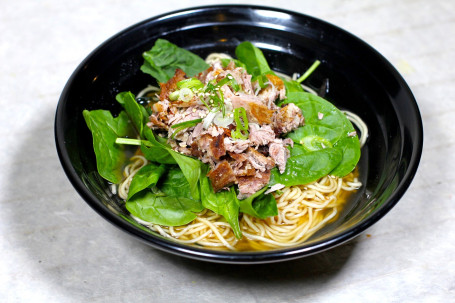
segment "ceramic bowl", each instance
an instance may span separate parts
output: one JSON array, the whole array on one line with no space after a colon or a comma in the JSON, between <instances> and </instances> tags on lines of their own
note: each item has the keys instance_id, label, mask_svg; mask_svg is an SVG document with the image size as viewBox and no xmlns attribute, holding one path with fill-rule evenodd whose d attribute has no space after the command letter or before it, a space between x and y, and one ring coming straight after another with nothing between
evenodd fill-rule
<instances>
[{"instance_id":1,"label":"ceramic bowl","mask_svg":"<svg viewBox=\"0 0 455 303\"><path fill-rule=\"evenodd\" d=\"M409 186L416 172L421 155L423 140L422 122L417 104L409 88L401 76L387 60L373 48L355 36L333 25L306 15L274 8L251 6L210 6L193 8L169 13L146 20L128 28L104 42L87 57L74 72L64 88L59 101L55 121L55 136L58 153L63 167L69 179L84 200L104 218L119 228L156 248L178 255L206 261L229 263L262 263L282 261L311 255L334 247L355 237L383 217L399 200ZM250 41L263 51L270 65L274 70L285 73L302 72L317 59L323 63L305 83L317 90L322 88L326 93L325 97L341 109L346 109L360 116L369 127L369 137L363 149L359 165L362 188L352 196L336 221L321 230L305 243L290 248L256 252L223 252L177 243L140 228L132 223L120 200L111 194L108 183L97 174L91 135L82 116L82 110L107 109L117 114L121 109L114 97L118 92L130 90L136 93L154 80L139 70L143 62L141 53L150 49L157 38L164 38L203 57L212 52L225 52L233 54L236 46L243 41Z\"/></svg>"}]
</instances>

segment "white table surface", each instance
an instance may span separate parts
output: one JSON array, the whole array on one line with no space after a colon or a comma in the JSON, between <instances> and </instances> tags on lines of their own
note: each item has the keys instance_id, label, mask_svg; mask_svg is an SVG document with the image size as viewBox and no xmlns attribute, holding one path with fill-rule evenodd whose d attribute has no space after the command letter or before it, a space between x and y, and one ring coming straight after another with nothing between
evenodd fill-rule
<instances>
[{"instance_id":1,"label":"white table surface","mask_svg":"<svg viewBox=\"0 0 455 303\"><path fill-rule=\"evenodd\" d=\"M249 2L294 10L320 18L339 26L360 37L378 50L399 70L410 86L417 100L423 117L425 142L421 164L412 185L394 209L365 233L345 245L315 256L286 263L254 266L221 265L195 261L170 255L148 247L106 222L79 197L65 176L56 153L53 129L55 111L60 93L73 70L97 45L124 28L154 15L189 6L218 3L214 1L86 1L59 1L3 0L0 11L0 205L0 302L316 302L447 302L455 300L455 163L454 159L455 129L455 1L418 0L364 1L343 0L315 1L253 1Z\"/></svg>"}]
</instances>

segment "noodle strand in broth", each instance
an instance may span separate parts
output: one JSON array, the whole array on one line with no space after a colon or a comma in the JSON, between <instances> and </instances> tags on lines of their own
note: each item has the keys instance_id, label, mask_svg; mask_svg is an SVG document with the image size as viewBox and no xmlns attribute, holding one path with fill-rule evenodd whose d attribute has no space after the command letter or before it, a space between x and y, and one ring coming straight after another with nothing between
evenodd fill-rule
<instances>
[{"instance_id":1,"label":"noodle strand in broth","mask_svg":"<svg viewBox=\"0 0 455 303\"><path fill-rule=\"evenodd\" d=\"M305 241L337 216L345 203L349 193L355 191L362 185L357 179L357 170L342 178L331 176L326 176L310 184L287 187L273 193L277 201L278 215L262 220L246 214L240 214L240 227L244 237L240 240L236 238L230 226L223 217L207 209L197 214L197 218L190 223L182 226L162 226L144 221L136 217L132 216L136 221L163 236L185 244L195 244L214 249L238 251L257 250L294 246ZM139 169L149 162L142 155L135 155L130 159L130 163L124 167L124 180L118 186L118 196L126 201L130 184L132 179ZM367 127L359 117L352 113L344 111L348 119L356 125L361 133L360 140L361 146L365 143L368 133ZM159 91L159 87L147 86L136 97L141 97L155 94ZM206 62L210 63L223 58L233 58L226 54L214 53L207 57ZM298 78L295 73L292 78L286 75L275 72L279 76L288 79ZM316 95L314 90L306 86L302 85L305 90Z\"/></svg>"}]
</instances>

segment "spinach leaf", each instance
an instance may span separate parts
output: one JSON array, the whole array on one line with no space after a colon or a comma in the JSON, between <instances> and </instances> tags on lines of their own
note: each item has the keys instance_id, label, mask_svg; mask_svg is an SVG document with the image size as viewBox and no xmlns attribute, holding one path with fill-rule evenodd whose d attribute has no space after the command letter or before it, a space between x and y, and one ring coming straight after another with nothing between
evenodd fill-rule
<instances>
[{"instance_id":1,"label":"spinach leaf","mask_svg":"<svg viewBox=\"0 0 455 303\"><path fill-rule=\"evenodd\" d=\"M242 62L236 59L222 58L221 61L223 68L226 68L231 61L233 61L236 67L241 67L245 69L246 69L246 65Z\"/></svg>"},{"instance_id":2,"label":"spinach leaf","mask_svg":"<svg viewBox=\"0 0 455 303\"><path fill-rule=\"evenodd\" d=\"M201 195L202 205L218 214L223 216L230 225L237 239L242 238L242 234L239 223L239 202L237 198L236 193L233 187L232 187L227 191L224 190L217 193L214 192L211 186L209 178L205 176L201 179L200 183L201 189Z\"/></svg>"},{"instance_id":3,"label":"spinach leaf","mask_svg":"<svg viewBox=\"0 0 455 303\"><path fill-rule=\"evenodd\" d=\"M168 146L158 141L153 132L150 128L144 126L143 131L144 135L150 144L141 144L141 150L146 158L150 161L159 163L168 164L175 164L177 163L174 159L169 152Z\"/></svg>"},{"instance_id":4,"label":"spinach leaf","mask_svg":"<svg viewBox=\"0 0 455 303\"><path fill-rule=\"evenodd\" d=\"M340 162L343 155L341 150L337 148L328 148L310 152L303 152L300 154L292 156L287 160L285 171L281 174L279 172L276 168L272 169L271 177L269 183L270 186L276 184L284 184L285 186L300 185L312 182L330 173Z\"/></svg>"},{"instance_id":5,"label":"spinach leaf","mask_svg":"<svg viewBox=\"0 0 455 303\"><path fill-rule=\"evenodd\" d=\"M172 149L168 148L168 151L177 163L184 175L189 184L190 188L191 195L194 199L199 200L200 198L199 183L199 179L201 175L202 163L201 161L197 160L181 154L172 150Z\"/></svg>"},{"instance_id":6,"label":"spinach leaf","mask_svg":"<svg viewBox=\"0 0 455 303\"><path fill-rule=\"evenodd\" d=\"M158 165L153 163L149 163L140 169L134 176L131 182L128 193L127 201L131 199L135 194L145 189L155 185L157 183L161 176L166 170L166 166L162 164Z\"/></svg>"},{"instance_id":7,"label":"spinach leaf","mask_svg":"<svg viewBox=\"0 0 455 303\"><path fill-rule=\"evenodd\" d=\"M191 194L190 186L186 178L181 169L177 166L168 166L168 170L162 177L157 185L158 189L168 196L173 196L182 197L190 199L194 199Z\"/></svg>"},{"instance_id":8,"label":"spinach leaf","mask_svg":"<svg viewBox=\"0 0 455 303\"><path fill-rule=\"evenodd\" d=\"M142 153L143 153L145 158L150 161L159 163L164 164L175 164L176 162L172 156L170 155L166 149L159 146L150 146L146 144L142 144L140 148Z\"/></svg>"},{"instance_id":9,"label":"spinach leaf","mask_svg":"<svg viewBox=\"0 0 455 303\"><path fill-rule=\"evenodd\" d=\"M343 155L339 164L329 173L336 176L342 177L346 175L354 169L360 157L360 144L357 135L352 136L355 130L351 123L343 113L332 104L322 98L306 92L290 92L284 103L293 103L301 109L305 117L305 125L286 135L297 143L301 143L307 151L321 150L332 147L339 150Z\"/></svg>"},{"instance_id":10,"label":"spinach leaf","mask_svg":"<svg viewBox=\"0 0 455 303\"><path fill-rule=\"evenodd\" d=\"M249 74L251 74L253 77L258 76L271 71L266 59L261 50L253 45L251 42L246 41L239 44L235 49L235 53L238 59L243 63L244 63Z\"/></svg>"},{"instance_id":11,"label":"spinach leaf","mask_svg":"<svg viewBox=\"0 0 455 303\"><path fill-rule=\"evenodd\" d=\"M129 122L128 115L123 110L115 119L109 111L101 110L94 110L92 111L84 110L83 115L86 123L92 134L93 140L93 146L96 158L97 168L99 174L105 179L113 183L119 183L122 179L122 167L126 160L124 146L116 144L115 141L118 137L122 137L130 135L135 132Z\"/></svg>"},{"instance_id":12,"label":"spinach leaf","mask_svg":"<svg viewBox=\"0 0 455 303\"><path fill-rule=\"evenodd\" d=\"M126 204L127 210L133 215L145 221L166 226L180 226L188 223L192 221L196 218L196 213L202 211L203 209L201 202L195 200L184 198L157 195L149 191L142 191L130 199Z\"/></svg>"},{"instance_id":13,"label":"spinach leaf","mask_svg":"<svg viewBox=\"0 0 455 303\"><path fill-rule=\"evenodd\" d=\"M349 137L345 137L336 143L335 147L341 150L343 154L342 161L329 173L332 175L341 177L345 176L351 172L356 166L360 158L361 151L360 150L360 144L359 140L357 136L351 136L353 137L347 136Z\"/></svg>"},{"instance_id":14,"label":"spinach leaf","mask_svg":"<svg viewBox=\"0 0 455 303\"><path fill-rule=\"evenodd\" d=\"M332 104L322 98L306 92L292 92L287 95L286 103L293 103L301 109L305 119L305 125L288 134L287 137L291 138L294 142L299 143L306 137L311 136L323 138L328 141L333 145L344 136L347 134L344 128L345 122L347 119L343 113ZM320 118L320 114L322 114L322 118ZM322 145L320 149L324 148Z\"/></svg>"},{"instance_id":15,"label":"spinach leaf","mask_svg":"<svg viewBox=\"0 0 455 303\"><path fill-rule=\"evenodd\" d=\"M178 164L190 187L191 196L196 200L200 199L200 195L198 183L201 173L201 168L202 162L174 151L169 147L157 141L152 131L147 126L144 130L144 134L151 144L149 145L142 144L141 149L148 160L160 163L173 164Z\"/></svg>"},{"instance_id":16,"label":"spinach leaf","mask_svg":"<svg viewBox=\"0 0 455 303\"><path fill-rule=\"evenodd\" d=\"M148 115L144 107L137 102L134 95L130 92L122 92L116 95L116 99L124 108L130 119L133 123L138 134L143 138L143 131L144 125L148 119Z\"/></svg>"},{"instance_id":17,"label":"spinach leaf","mask_svg":"<svg viewBox=\"0 0 455 303\"><path fill-rule=\"evenodd\" d=\"M158 39L150 50L143 53L144 63L141 67L142 72L152 75L159 82L164 83L173 77L177 68L181 69L190 77L194 76L210 67L203 59L189 51L178 47L174 44L164 39Z\"/></svg>"},{"instance_id":18,"label":"spinach leaf","mask_svg":"<svg viewBox=\"0 0 455 303\"><path fill-rule=\"evenodd\" d=\"M268 187L264 187L264 188L245 199L239 201L240 208L240 212L245 213L260 219L264 219L268 217L278 215L277 202L272 194L262 195Z\"/></svg>"},{"instance_id":19,"label":"spinach leaf","mask_svg":"<svg viewBox=\"0 0 455 303\"><path fill-rule=\"evenodd\" d=\"M287 94L293 92L304 92L304 90L301 85L301 84L296 81L293 80L289 81L282 79L284 83L286 90L286 92Z\"/></svg>"}]
</instances>

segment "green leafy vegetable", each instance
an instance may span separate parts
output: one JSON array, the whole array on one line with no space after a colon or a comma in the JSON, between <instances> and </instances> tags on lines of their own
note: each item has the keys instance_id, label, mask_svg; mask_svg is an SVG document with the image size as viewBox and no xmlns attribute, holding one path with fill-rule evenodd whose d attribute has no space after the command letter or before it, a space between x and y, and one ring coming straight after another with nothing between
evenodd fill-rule
<instances>
[{"instance_id":1,"label":"green leafy vegetable","mask_svg":"<svg viewBox=\"0 0 455 303\"><path fill-rule=\"evenodd\" d=\"M238 59L243 63L244 63L249 74L251 74L253 77L261 75L271 71L271 70L261 50L253 45L251 42L246 41L239 44L236 48L235 53Z\"/></svg>"},{"instance_id":2,"label":"green leafy vegetable","mask_svg":"<svg viewBox=\"0 0 455 303\"><path fill-rule=\"evenodd\" d=\"M194 159L176 152L171 149L167 150L177 163L182 171L189 184L191 194L194 199L199 200L200 198L199 184L198 182L201 175L202 163L201 161Z\"/></svg>"},{"instance_id":3,"label":"green leafy vegetable","mask_svg":"<svg viewBox=\"0 0 455 303\"><path fill-rule=\"evenodd\" d=\"M308 151L313 151L320 150L326 148L331 148L332 146L331 142L326 139L316 135L311 135L307 136L304 136L302 140L300 142L304 148Z\"/></svg>"},{"instance_id":4,"label":"green leafy vegetable","mask_svg":"<svg viewBox=\"0 0 455 303\"><path fill-rule=\"evenodd\" d=\"M158 141L159 135L157 138L149 127L145 127L143 132L145 137L148 141L143 143L141 146L141 150L146 158L150 161L159 163L168 164L175 164L177 163L174 158L169 152L168 146Z\"/></svg>"},{"instance_id":5,"label":"green leafy vegetable","mask_svg":"<svg viewBox=\"0 0 455 303\"><path fill-rule=\"evenodd\" d=\"M304 90L301 85L297 81L291 80L290 81L282 79L284 83L286 89L286 93L288 94L292 92L304 92Z\"/></svg>"},{"instance_id":6,"label":"green leafy vegetable","mask_svg":"<svg viewBox=\"0 0 455 303\"><path fill-rule=\"evenodd\" d=\"M145 122L148 120L148 114L144 107L137 102L134 95L130 92L122 92L116 95L116 99L124 108L130 119L133 123L138 134L142 137L142 134Z\"/></svg>"},{"instance_id":7,"label":"green leafy vegetable","mask_svg":"<svg viewBox=\"0 0 455 303\"><path fill-rule=\"evenodd\" d=\"M240 208L240 212L245 213L260 219L265 219L265 218L278 215L277 203L273 195L270 194L264 195L263 194L268 187L264 187L264 188L245 199L239 201Z\"/></svg>"},{"instance_id":8,"label":"green leafy vegetable","mask_svg":"<svg viewBox=\"0 0 455 303\"><path fill-rule=\"evenodd\" d=\"M140 169L134 176L131 182L128 193L127 201L137 193L156 184L161 176L165 172L166 168L165 165L158 165L153 163L149 163Z\"/></svg>"},{"instance_id":9,"label":"green leafy vegetable","mask_svg":"<svg viewBox=\"0 0 455 303\"><path fill-rule=\"evenodd\" d=\"M201 202L194 200L185 198L164 196L155 194L150 191L142 191L130 199L126 204L127 210L133 215L145 221L166 226L179 226L187 224L196 218L196 213L202 211L203 209Z\"/></svg>"},{"instance_id":10,"label":"green leafy vegetable","mask_svg":"<svg viewBox=\"0 0 455 303\"><path fill-rule=\"evenodd\" d=\"M343 158L336 168L329 173L332 175L342 177L350 173L356 166L360 158L361 153L360 150L360 143L358 137L351 137L349 136L342 139L336 143L335 147L341 150L343 154Z\"/></svg>"},{"instance_id":11,"label":"green leafy vegetable","mask_svg":"<svg viewBox=\"0 0 455 303\"><path fill-rule=\"evenodd\" d=\"M109 111L101 110L94 110L92 111L84 110L83 115L86 123L92 134L94 151L96 157L97 169L100 175L107 180L113 183L119 183L122 179L122 167L126 160L124 146L115 143L117 137L120 137L132 135L134 131L129 121L128 116L123 110L115 119Z\"/></svg>"},{"instance_id":12,"label":"green leafy vegetable","mask_svg":"<svg viewBox=\"0 0 455 303\"><path fill-rule=\"evenodd\" d=\"M229 64L232 60L233 61L236 67L241 67L246 69L246 68L245 64L240 61L236 59L222 58L221 61L223 68L226 68Z\"/></svg>"},{"instance_id":13,"label":"green leafy vegetable","mask_svg":"<svg viewBox=\"0 0 455 303\"><path fill-rule=\"evenodd\" d=\"M194 199L191 194L190 186L186 178L181 169L177 166L168 166L168 170L161 178L157 185L158 189L162 191L166 196L182 197L190 199Z\"/></svg>"},{"instance_id":14,"label":"green leafy vegetable","mask_svg":"<svg viewBox=\"0 0 455 303\"><path fill-rule=\"evenodd\" d=\"M236 195L234 188L232 187L227 191L222 191L215 193L212 188L208 177L204 176L201 180L201 193L202 205L218 214L222 215L230 225L236 237L239 239L243 236L240 228L238 216L239 216L239 202Z\"/></svg>"},{"instance_id":15,"label":"green leafy vegetable","mask_svg":"<svg viewBox=\"0 0 455 303\"><path fill-rule=\"evenodd\" d=\"M166 226L180 226L190 222L196 218L196 213L206 208L224 217L231 227L236 237L241 239L242 233L239 223L240 212L262 219L277 215L278 211L275 198L272 194L264 195L266 187L247 198L239 201L234 188L216 193L212 189L210 180L206 175L208 167L200 161L174 151L167 142L167 138L158 136L146 125L150 112L138 102L132 92L121 92L115 98L125 108L116 119L108 111L83 111L84 118L92 133L98 171L102 177L114 183L119 183L122 178L122 167L125 161L124 145L136 145L140 147L143 154L151 162L139 170L132 179L126 203L126 207L131 214L145 221ZM269 185L280 184L287 186L306 184L314 181L330 173L341 177L349 173L356 165L360 156L359 142L352 125L345 115L329 102L319 97L306 93L300 84L316 69L320 62L316 61L303 76L296 81L283 80L287 91L287 99L281 103L295 103L302 111L305 117L305 125L286 135L296 143L290 152L284 173L280 174L276 167L272 171ZM144 63L141 67L142 71L151 75L163 84L173 77L177 68L182 69L190 78L210 67L200 57L165 40L158 39L152 49L143 53ZM196 78L185 79L177 83L177 90L171 93L170 99L188 101L198 92L208 93L211 102L202 101L209 110L225 113L224 95L220 87L227 84L236 92L242 88L229 73L225 78L218 82L214 80L206 85ZM261 88L265 88L269 80L266 74L273 74L262 51L249 42L242 42L235 50L238 59L221 59L224 68L233 60L237 67L244 67ZM244 108L235 108L234 117L237 128L231 132L233 138L243 139L248 137L248 119ZM197 125L203 119L196 119L173 125L174 135L184 129Z\"/></svg>"},{"instance_id":16,"label":"green leafy vegetable","mask_svg":"<svg viewBox=\"0 0 455 303\"><path fill-rule=\"evenodd\" d=\"M328 141L333 145L344 136L347 134L342 126L347 119L343 113L332 104L322 98L306 92L294 92L288 94L285 103L293 103L301 109L305 119L305 125L286 135L296 143L299 143L304 138L308 136L314 136L322 138Z\"/></svg>"},{"instance_id":17,"label":"green leafy vegetable","mask_svg":"<svg viewBox=\"0 0 455 303\"><path fill-rule=\"evenodd\" d=\"M292 156L287 160L285 171L281 174L279 172L276 168L272 169L271 177L268 185L280 184L284 184L285 186L300 185L312 182L330 173L340 162L343 155L341 150L336 148L327 148L321 150L310 152L303 152L300 154Z\"/></svg>"},{"instance_id":18,"label":"green leafy vegetable","mask_svg":"<svg viewBox=\"0 0 455 303\"><path fill-rule=\"evenodd\" d=\"M158 39L150 50L143 53L144 63L141 67L142 72L152 75L159 82L164 83L173 77L177 68L182 69L190 78L207 69L209 66L203 59L189 51L178 47L174 44L164 39Z\"/></svg>"},{"instance_id":19,"label":"green leafy vegetable","mask_svg":"<svg viewBox=\"0 0 455 303\"><path fill-rule=\"evenodd\" d=\"M360 157L360 145L357 134L355 136L355 130L351 123L343 113L331 103L322 98L306 92L289 92L284 103L293 103L301 109L305 117L305 125L286 135L295 142L302 144L308 151L321 150L332 147L342 153L342 158L333 171L329 171L330 174L341 177L345 176L355 168Z\"/></svg>"}]
</instances>

